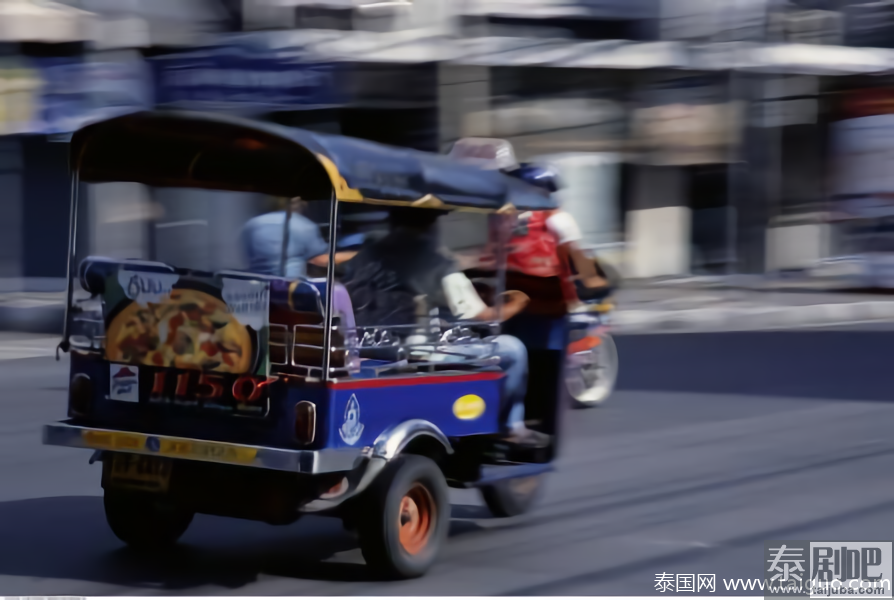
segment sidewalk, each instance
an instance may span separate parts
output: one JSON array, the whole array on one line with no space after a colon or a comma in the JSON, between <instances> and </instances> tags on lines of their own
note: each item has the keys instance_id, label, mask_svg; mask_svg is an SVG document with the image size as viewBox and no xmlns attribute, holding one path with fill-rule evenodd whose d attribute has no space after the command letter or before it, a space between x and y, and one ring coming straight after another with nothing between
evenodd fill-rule
<instances>
[{"instance_id":1,"label":"sidewalk","mask_svg":"<svg viewBox=\"0 0 894 600\"><path fill-rule=\"evenodd\" d=\"M0 332L0 361L28 358L49 357L54 357L60 339L58 335L36 334L13 332Z\"/></svg>"},{"instance_id":2,"label":"sidewalk","mask_svg":"<svg viewBox=\"0 0 894 600\"><path fill-rule=\"evenodd\" d=\"M768 330L865 323L894 323L894 295L836 292L805 289L786 291L769 287L757 288L693 285L679 282L665 285L655 282L647 286L640 282L633 282L619 291L616 297L618 309L613 316L612 324L619 333L636 333Z\"/></svg>"},{"instance_id":3,"label":"sidewalk","mask_svg":"<svg viewBox=\"0 0 894 600\"><path fill-rule=\"evenodd\" d=\"M611 317L614 328L620 333L711 331L738 331L795 328L825 325L860 323L894 323L894 294L843 292L830 291L815 283L812 287L805 283L788 289L768 279L740 276L729 278L691 278L660 281L628 281L615 297L617 309ZM0 293L0 331L61 334L64 317L65 292Z\"/></svg>"},{"instance_id":4,"label":"sidewalk","mask_svg":"<svg viewBox=\"0 0 894 600\"><path fill-rule=\"evenodd\" d=\"M63 326L65 309L65 292L14 292L10 293L0 293L0 331L54 334L61 334Z\"/></svg>"}]
</instances>

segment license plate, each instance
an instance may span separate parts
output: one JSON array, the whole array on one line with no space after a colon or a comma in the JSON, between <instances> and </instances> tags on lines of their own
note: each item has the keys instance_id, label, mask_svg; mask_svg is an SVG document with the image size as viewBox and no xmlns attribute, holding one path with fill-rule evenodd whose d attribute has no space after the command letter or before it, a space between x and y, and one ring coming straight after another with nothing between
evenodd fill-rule
<instances>
[{"instance_id":1,"label":"license plate","mask_svg":"<svg viewBox=\"0 0 894 600\"><path fill-rule=\"evenodd\" d=\"M172 462L167 459L123 453L113 456L111 475L111 481L117 487L125 487L156 492L166 492L170 481Z\"/></svg>"}]
</instances>

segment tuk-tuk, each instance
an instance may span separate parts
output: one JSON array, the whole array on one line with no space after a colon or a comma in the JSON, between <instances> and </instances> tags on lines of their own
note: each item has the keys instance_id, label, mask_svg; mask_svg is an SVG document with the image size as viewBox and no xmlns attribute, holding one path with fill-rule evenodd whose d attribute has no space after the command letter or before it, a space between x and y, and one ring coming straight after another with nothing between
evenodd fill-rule
<instances>
[{"instance_id":1,"label":"tuk-tuk","mask_svg":"<svg viewBox=\"0 0 894 600\"><path fill-rule=\"evenodd\" d=\"M45 426L43 443L94 450L91 462L101 461L105 514L114 534L133 548L158 549L176 543L197 512L287 525L306 514L334 515L356 532L366 564L379 573L398 578L421 576L432 564L447 536L450 514L448 487L478 488L496 516L518 515L530 508L557 453L564 397L562 375L573 318L529 316L504 322L443 321L424 298L413 298L420 307L411 323L370 323L337 274L338 231L342 212L363 204L500 219L502 215L555 208L550 193L506 174L461 164L441 156L237 118L178 112L140 112L89 125L74 134L71 141L72 196L66 319L60 349L71 354L68 419ZM131 182L155 188L186 188L294 197L328 210L326 278L178 267L165 261L78 255L79 190L84 183ZM527 347L530 366L524 420L550 438L546 447L515 447L498 436L504 374L494 356L457 351L471 342L485 346L500 330L514 333ZM506 272L498 267L473 280L500 307Z\"/></svg>"}]
</instances>

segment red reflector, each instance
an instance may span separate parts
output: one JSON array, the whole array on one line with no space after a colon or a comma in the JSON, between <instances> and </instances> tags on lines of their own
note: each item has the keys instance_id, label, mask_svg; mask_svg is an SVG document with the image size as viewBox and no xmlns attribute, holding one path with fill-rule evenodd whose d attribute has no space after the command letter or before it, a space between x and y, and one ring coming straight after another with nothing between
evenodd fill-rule
<instances>
[{"instance_id":1,"label":"red reflector","mask_svg":"<svg viewBox=\"0 0 894 600\"><path fill-rule=\"evenodd\" d=\"M301 443L306 445L313 443L315 438L316 420L316 408L314 404L308 401L300 401L295 408L295 415L294 428L295 438Z\"/></svg>"},{"instance_id":2,"label":"red reflector","mask_svg":"<svg viewBox=\"0 0 894 600\"><path fill-rule=\"evenodd\" d=\"M568 345L568 354L571 354L588 351L600 345L601 341L598 337L592 336L587 336Z\"/></svg>"}]
</instances>

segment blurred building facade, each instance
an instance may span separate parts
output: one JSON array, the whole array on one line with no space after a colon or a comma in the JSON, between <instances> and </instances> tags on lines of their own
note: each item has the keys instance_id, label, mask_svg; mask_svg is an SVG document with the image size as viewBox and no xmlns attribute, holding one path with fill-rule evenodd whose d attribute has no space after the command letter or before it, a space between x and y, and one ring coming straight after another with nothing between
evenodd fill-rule
<instances>
[{"instance_id":1,"label":"blurred building facade","mask_svg":"<svg viewBox=\"0 0 894 600\"><path fill-rule=\"evenodd\" d=\"M0 0L0 127L0 171L4 235L0 237L0 280L4 286L58 287L62 284L68 213L67 134L90 120L149 106L228 112L431 151L446 151L457 138L476 135L509 138L521 159L555 162L567 183L562 199L579 220L589 245L631 277L655 277L702 273L760 272L807 268L825 258L877 249L885 231L889 160L890 72L894 64L894 1L832 0L467 0L67 0L57 4L40 2L40 19L31 0ZM227 210L201 210L216 200L207 195L118 184L85 189L82 211L89 226L81 250L137 258L192 257L202 267L232 266L232 237L250 213L267 208L269 199L221 199Z\"/></svg>"}]
</instances>

